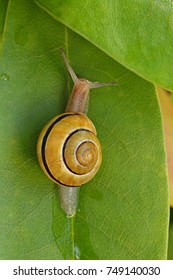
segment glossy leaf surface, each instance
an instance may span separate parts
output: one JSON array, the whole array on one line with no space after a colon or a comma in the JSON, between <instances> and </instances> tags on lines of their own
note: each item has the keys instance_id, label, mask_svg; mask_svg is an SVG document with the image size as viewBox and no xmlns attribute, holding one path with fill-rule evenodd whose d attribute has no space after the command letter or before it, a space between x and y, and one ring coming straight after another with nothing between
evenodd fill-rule
<instances>
[{"instance_id":1,"label":"glossy leaf surface","mask_svg":"<svg viewBox=\"0 0 173 280\"><path fill-rule=\"evenodd\" d=\"M166 164L161 117L155 89L152 85L128 70L107 55L99 49L94 46L94 41L89 42L66 27L53 18L31 1L24 0L18 1L9 1L5 7L1 27L2 33L0 45L0 93L1 97L0 110L1 114L0 125L2 133L1 139L0 184L1 191L0 202L0 222L1 226L0 237L0 259L7 259L164 259L167 255L168 199ZM36 155L36 145L38 134L46 122L55 115L63 112L69 94L72 88L72 83L68 75L58 49L63 46L70 61L78 75L93 81L107 82L112 81L118 81L118 87L104 88L92 91L90 100L89 115L96 127L103 151L103 161L100 171L92 181L81 188L79 207L75 218L67 219L59 206L57 191L57 187L46 178L38 165Z\"/></svg>"}]
</instances>

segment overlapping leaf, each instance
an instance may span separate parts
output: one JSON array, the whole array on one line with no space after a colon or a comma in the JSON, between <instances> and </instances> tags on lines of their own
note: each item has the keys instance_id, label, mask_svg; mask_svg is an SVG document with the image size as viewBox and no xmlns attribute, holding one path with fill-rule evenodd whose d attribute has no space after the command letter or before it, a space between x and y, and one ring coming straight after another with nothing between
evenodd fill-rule
<instances>
[{"instance_id":1,"label":"overlapping leaf","mask_svg":"<svg viewBox=\"0 0 173 280\"><path fill-rule=\"evenodd\" d=\"M163 141L160 111L154 87L119 64L104 53L110 53L109 48L104 52L94 46L95 40L88 41L68 29L30 1L25 0L19 1L15 0L8 3L2 32L0 66L0 88L1 102L0 107L1 117L0 124L2 133L1 140L1 163L0 167L1 177L0 185L1 189L0 204L1 217L0 246L0 258L11 259L79 259L166 259L167 249L168 201L165 156ZM63 112L71 86L61 57L57 48L64 46L69 58L78 75L94 81L118 81L118 86L92 91L89 112L89 116L95 123L103 149L103 161L100 171L92 181L81 188L79 207L75 218L71 219L66 218L59 206L57 191L57 187L46 178L38 166L35 149L38 135L44 124L53 116ZM60 13L62 9L56 0L54 9ZM93 26L90 22L89 27L92 34ZM85 21L87 15L80 15ZM85 1L88 6L91 1ZM65 9L68 14L68 4ZM93 37L98 36L93 31Z\"/></svg>"}]
</instances>

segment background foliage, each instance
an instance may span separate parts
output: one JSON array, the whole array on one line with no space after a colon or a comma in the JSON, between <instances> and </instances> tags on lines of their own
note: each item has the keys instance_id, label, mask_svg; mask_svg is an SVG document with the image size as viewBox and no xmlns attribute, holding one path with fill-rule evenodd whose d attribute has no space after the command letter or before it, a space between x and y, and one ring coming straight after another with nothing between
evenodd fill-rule
<instances>
[{"instance_id":1,"label":"background foliage","mask_svg":"<svg viewBox=\"0 0 173 280\"><path fill-rule=\"evenodd\" d=\"M1 116L0 123L2 134L0 147L1 153L0 170L1 174L0 219L1 226L0 237L0 259L7 259L163 259L167 258L168 228L169 217L167 171L161 115L156 89L148 80L170 89L173 87L170 75L173 66L170 62L172 51L172 10L171 1L165 1L165 6L162 5L163 1L108 1L70 1L40 0L36 2L24 0L18 1L0 0L1 7L0 11L0 91L1 99L0 108ZM94 179L81 189L79 207L75 218L68 219L60 208L57 195L57 187L44 176L37 163L35 148L39 132L47 121L57 114L62 113L72 88L72 83L67 73L58 50L62 45L78 75L94 81L117 81L119 86L92 91L89 110L89 116L95 124L103 147L103 162L100 170Z\"/></svg>"}]
</instances>

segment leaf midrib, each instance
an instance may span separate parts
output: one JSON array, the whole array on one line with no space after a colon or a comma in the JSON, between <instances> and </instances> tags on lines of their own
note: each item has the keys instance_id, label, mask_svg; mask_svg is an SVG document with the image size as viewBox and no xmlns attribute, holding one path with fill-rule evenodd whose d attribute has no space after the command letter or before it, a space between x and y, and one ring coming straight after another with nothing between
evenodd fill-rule
<instances>
[{"instance_id":1,"label":"leaf midrib","mask_svg":"<svg viewBox=\"0 0 173 280\"><path fill-rule=\"evenodd\" d=\"M10 3L10 0L4 0L1 5L2 5L1 10L0 25L0 55L1 55L3 47L4 41L6 30L6 25L8 14L9 7Z\"/></svg>"}]
</instances>

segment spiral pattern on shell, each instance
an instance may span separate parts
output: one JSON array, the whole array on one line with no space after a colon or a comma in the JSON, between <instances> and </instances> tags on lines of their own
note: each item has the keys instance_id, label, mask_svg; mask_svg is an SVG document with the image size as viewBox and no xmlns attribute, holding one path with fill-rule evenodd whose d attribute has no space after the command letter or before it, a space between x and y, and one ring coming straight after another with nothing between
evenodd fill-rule
<instances>
[{"instance_id":1,"label":"spiral pattern on shell","mask_svg":"<svg viewBox=\"0 0 173 280\"><path fill-rule=\"evenodd\" d=\"M80 186L92 179L97 172L100 166L102 158L101 145L96 135L96 131L95 127L89 118L85 115L81 113L64 113L53 118L43 129L40 134L37 145L37 154L40 165L47 176L56 183L65 186Z\"/></svg>"}]
</instances>

